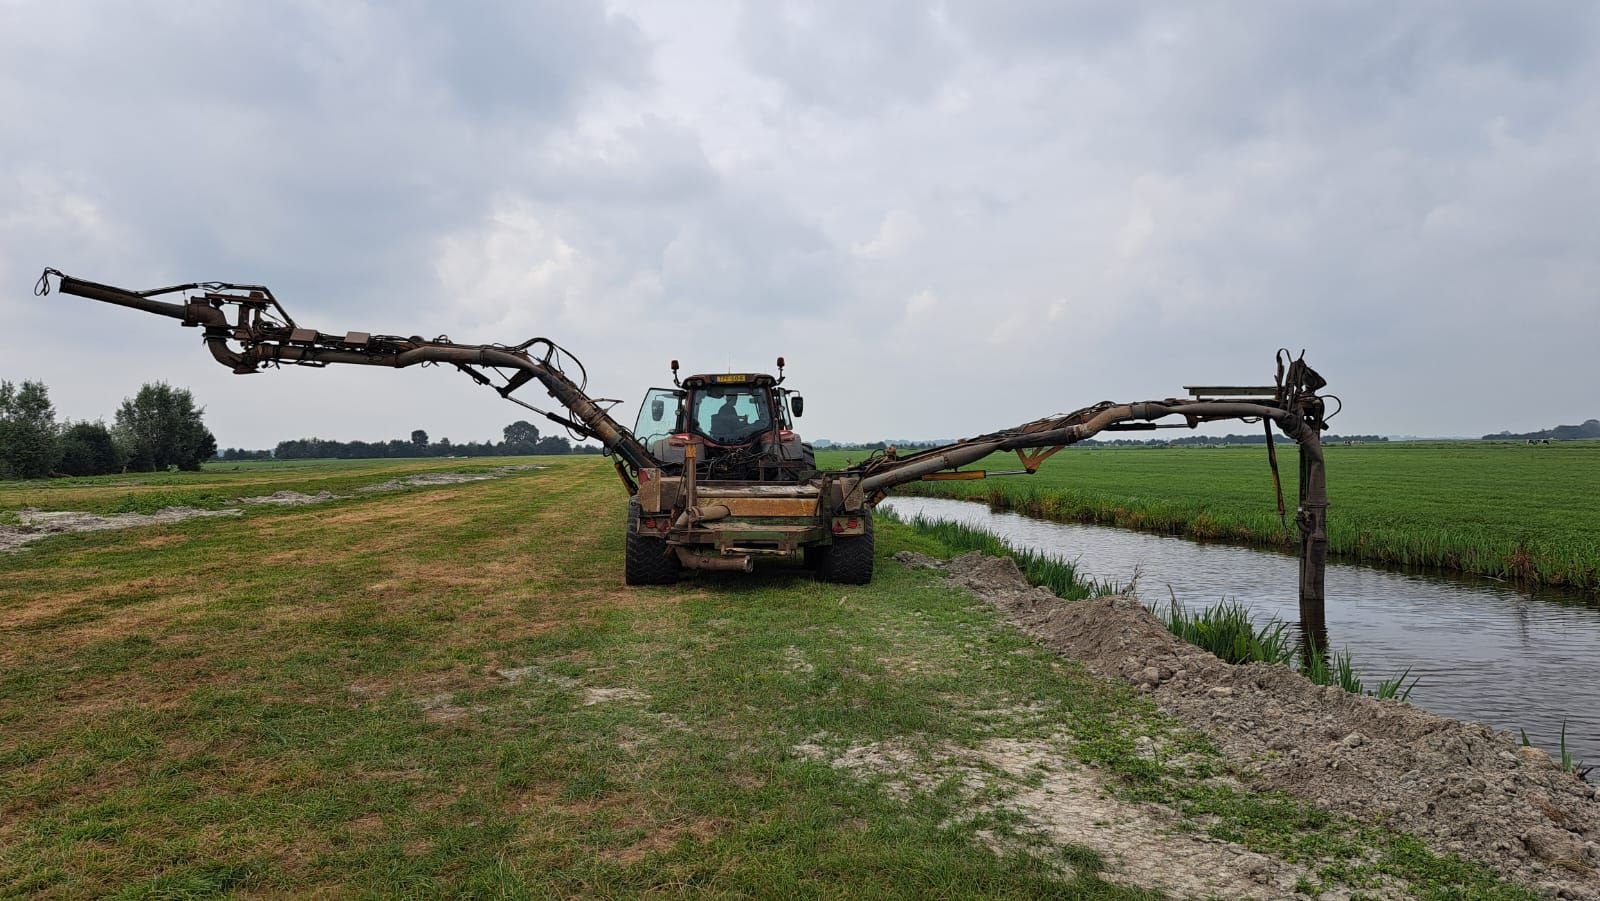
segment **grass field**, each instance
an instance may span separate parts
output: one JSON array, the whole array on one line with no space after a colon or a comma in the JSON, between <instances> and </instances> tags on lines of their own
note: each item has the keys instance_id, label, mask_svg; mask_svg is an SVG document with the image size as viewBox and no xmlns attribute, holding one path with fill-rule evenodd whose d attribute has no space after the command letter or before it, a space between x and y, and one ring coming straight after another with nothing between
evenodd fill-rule
<instances>
[{"instance_id":1,"label":"grass field","mask_svg":"<svg viewBox=\"0 0 1600 901\"><path fill-rule=\"evenodd\" d=\"M1600 588L1600 441L1533 446L1482 442L1377 444L1327 447L1330 545L1333 553L1352 559L1432 567L1594 591ZM993 505L1044 518L1099 523L1189 536L1261 544L1286 544L1277 515L1265 447L1193 448L1077 448L1068 448L1045 463L1037 475L969 482L917 483L897 490L940 496L987 500ZM1297 456L1292 446L1279 452L1291 530L1297 487ZM972 468L1016 469L1017 458L998 456ZM823 464L837 466L864 453L825 452Z\"/></svg>"},{"instance_id":2,"label":"grass field","mask_svg":"<svg viewBox=\"0 0 1600 901\"><path fill-rule=\"evenodd\" d=\"M284 489L312 493L324 490L337 494L402 476L442 472L479 473L528 462L528 458L496 458L428 458L389 460L319 460L251 461L207 464L201 472L134 473L129 475L22 481L0 481L0 514L29 507L47 510L73 510L100 514L129 512L146 513L173 506L220 508L242 497L265 495Z\"/></svg>"},{"instance_id":3,"label":"grass field","mask_svg":"<svg viewBox=\"0 0 1600 901\"><path fill-rule=\"evenodd\" d=\"M919 759L993 738L1056 742L1124 798L1169 803L1183 815L1175 828L1208 831L1359 887L1398 875L1428 897L1530 897L1455 859L1431 856L1412 838L1316 811L1289 799L1239 791L1203 737L1182 731L1143 698L1049 654L938 578L887 559L897 549L942 552L935 539L890 522L881 530L879 578L869 587L823 586L793 568L638 590L620 585L623 498L604 460L550 457L545 468L487 481L131 530L54 537L0 558L0 896L194 897L233 891L261 894L611 896L650 893L783 896L1148 897L1099 879L1093 852L1044 841L1002 803L1017 786L996 777L977 801L949 779L894 792L883 778L830 765L802 748L839 753L892 741ZM463 460L242 467L191 475L0 487L4 504L109 510L147 492L235 495L341 487L437 468L464 469ZM1133 753L1141 735L1196 762L1173 768Z\"/></svg>"}]
</instances>

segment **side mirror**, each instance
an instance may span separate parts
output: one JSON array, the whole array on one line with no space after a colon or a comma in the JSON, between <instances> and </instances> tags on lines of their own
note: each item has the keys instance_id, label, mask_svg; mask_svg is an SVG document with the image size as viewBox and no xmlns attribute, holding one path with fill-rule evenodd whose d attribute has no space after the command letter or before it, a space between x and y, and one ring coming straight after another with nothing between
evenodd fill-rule
<instances>
[{"instance_id":1,"label":"side mirror","mask_svg":"<svg viewBox=\"0 0 1600 901\"><path fill-rule=\"evenodd\" d=\"M658 421L664 418L665 407L663 399L658 397L651 402L651 416L653 420Z\"/></svg>"},{"instance_id":2,"label":"side mirror","mask_svg":"<svg viewBox=\"0 0 1600 901\"><path fill-rule=\"evenodd\" d=\"M804 401L802 396L798 395L791 395L790 400L791 411L796 418L803 416Z\"/></svg>"}]
</instances>

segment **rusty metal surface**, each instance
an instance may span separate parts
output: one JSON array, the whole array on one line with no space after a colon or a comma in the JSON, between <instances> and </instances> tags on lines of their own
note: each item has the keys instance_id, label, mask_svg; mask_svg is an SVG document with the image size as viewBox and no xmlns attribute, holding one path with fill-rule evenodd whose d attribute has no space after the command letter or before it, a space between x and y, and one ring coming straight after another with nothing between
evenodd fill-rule
<instances>
[{"instance_id":1,"label":"rusty metal surface","mask_svg":"<svg viewBox=\"0 0 1600 901\"><path fill-rule=\"evenodd\" d=\"M782 498L757 498L725 496L710 489L702 489L700 495L702 503L711 502L728 508L734 516L811 517L817 514L817 501L816 497Z\"/></svg>"}]
</instances>

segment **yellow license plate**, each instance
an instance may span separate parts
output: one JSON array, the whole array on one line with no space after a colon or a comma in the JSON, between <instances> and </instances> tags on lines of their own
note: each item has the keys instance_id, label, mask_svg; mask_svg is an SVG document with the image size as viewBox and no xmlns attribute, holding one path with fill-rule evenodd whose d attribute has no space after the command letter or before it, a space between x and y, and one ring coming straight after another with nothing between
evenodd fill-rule
<instances>
[{"instance_id":1,"label":"yellow license plate","mask_svg":"<svg viewBox=\"0 0 1600 901\"><path fill-rule=\"evenodd\" d=\"M715 383L743 383L749 381L748 374L723 374L721 375L713 375L712 380Z\"/></svg>"}]
</instances>

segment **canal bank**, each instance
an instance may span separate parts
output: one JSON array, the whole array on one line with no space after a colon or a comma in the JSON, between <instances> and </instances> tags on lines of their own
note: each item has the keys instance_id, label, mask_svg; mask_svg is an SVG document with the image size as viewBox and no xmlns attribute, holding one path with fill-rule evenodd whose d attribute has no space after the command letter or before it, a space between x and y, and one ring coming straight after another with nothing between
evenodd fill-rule
<instances>
[{"instance_id":1,"label":"canal bank","mask_svg":"<svg viewBox=\"0 0 1600 901\"><path fill-rule=\"evenodd\" d=\"M1491 580L1457 578L1330 562L1327 573L1327 617L1333 650L1349 649L1369 684L1407 670L1419 679L1409 701L1445 716L1474 721L1519 734L1524 729L1532 743L1559 756L1564 728L1566 749L1577 759L1600 763L1600 681L1592 676L1600 664L1600 608L1581 596L1525 589ZM898 515L959 522L988 531L1018 548L1034 550L1075 562L1082 577L1126 584L1137 576L1137 592L1148 604L1159 605L1172 596L1192 610L1233 598L1248 605L1260 622L1272 618L1293 624L1297 616L1297 561L1288 554L1106 527L1039 520L1013 513L991 511L985 504L936 498L894 497L883 504Z\"/></svg>"}]
</instances>

